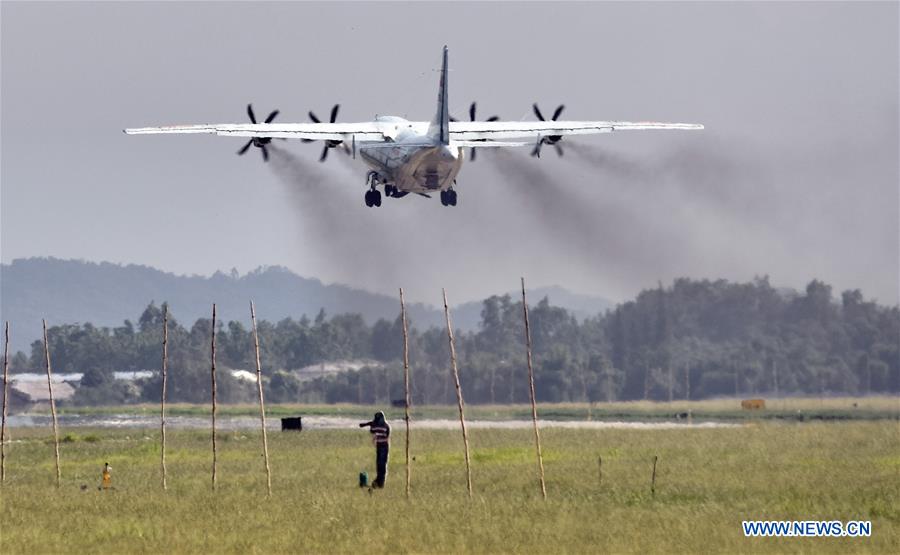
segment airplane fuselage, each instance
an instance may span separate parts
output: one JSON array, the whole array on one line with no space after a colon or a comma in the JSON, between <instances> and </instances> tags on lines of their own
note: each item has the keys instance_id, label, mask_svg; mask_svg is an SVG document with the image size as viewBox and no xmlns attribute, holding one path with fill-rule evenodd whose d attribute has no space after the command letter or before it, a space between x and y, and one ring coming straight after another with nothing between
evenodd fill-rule
<instances>
[{"instance_id":1,"label":"airplane fuselage","mask_svg":"<svg viewBox=\"0 0 900 555\"><path fill-rule=\"evenodd\" d=\"M451 188L462 166L464 155L463 149L450 144L444 145L437 142L427 136L427 127L398 117L387 116L377 118L377 121L395 124L391 142L363 142L357 145L358 154L378 175L379 180L386 185L391 185L402 192L425 193L434 192Z\"/></svg>"}]
</instances>

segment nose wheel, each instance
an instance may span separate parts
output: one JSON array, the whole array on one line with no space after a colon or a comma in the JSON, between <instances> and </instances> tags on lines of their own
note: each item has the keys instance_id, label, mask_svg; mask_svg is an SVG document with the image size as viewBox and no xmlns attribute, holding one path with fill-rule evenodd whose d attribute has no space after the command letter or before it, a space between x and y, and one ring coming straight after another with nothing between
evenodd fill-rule
<instances>
[{"instance_id":1,"label":"nose wheel","mask_svg":"<svg viewBox=\"0 0 900 555\"><path fill-rule=\"evenodd\" d=\"M440 199L443 206L457 206L457 192L452 188L445 191L441 191L440 195Z\"/></svg>"}]
</instances>

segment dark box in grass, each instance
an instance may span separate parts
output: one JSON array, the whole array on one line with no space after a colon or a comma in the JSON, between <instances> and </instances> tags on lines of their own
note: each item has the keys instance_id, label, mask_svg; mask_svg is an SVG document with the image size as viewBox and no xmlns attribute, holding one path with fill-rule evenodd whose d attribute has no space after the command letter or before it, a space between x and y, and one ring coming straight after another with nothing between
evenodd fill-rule
<instances>
[{"instance_id":1,"label":"dark box in grass","mask_svg":"<svg viewBox=\"0 0 900 555\"><path fill-rule=\"evenodd\" d=\"M281 418L281 427L282 431L302 431L302 417L298 416L296 417L285 417Z\"/></svg>"}]
</instances>

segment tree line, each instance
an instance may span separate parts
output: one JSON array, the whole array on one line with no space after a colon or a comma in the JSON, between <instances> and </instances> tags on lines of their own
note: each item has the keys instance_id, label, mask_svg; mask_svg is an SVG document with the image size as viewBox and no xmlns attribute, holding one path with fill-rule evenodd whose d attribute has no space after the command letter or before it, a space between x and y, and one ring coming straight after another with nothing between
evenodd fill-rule
<instances>
[{"instance_id":1,"label":"tree line","mask_svg":"<svg viewBox=\"0 0 900 555\"><path fill-rule=\"evenodd\" d=\"M530 307L537 398L541 402L698 399L718 396L900 393L900 309L865 300L860 290L847 290L836 299L829 285L813 279L803 293L773 288L765 276L748 283L678 279L670 286L644 290L633 300L581 321L564 309L551 305L546 297ZM370 327L359 313L329 316L321 310L316 317L258 322L261 356L267 398L272 402L326 402L383 403L403 398L401 319L377 321ZM159 375L132 383L113 379L113 371L160 369L163 307L151 302L137 321L111 328L82 324L53 325L48 332L54 372L84 372L74 403L108 404L159 400ZM522 302L507 295L484 299L478 332L455 332L460 375L466 401L476 403L520 403L528 401ZM207 402L209 397L211 319L198 319L188 329L169 314L169 397L172 401ZM409 342L413 404L445 404L454 402L446 328L419 329L411 322ZM255 370L251 333L246 322L217 322L217 368ZM294 370L321 362L361 358L372 362L358 370L301 382ZM218 390L222 402L252 402L254 388L220 371ZM30 357L21 351L12 358L12 371L41 370L44 358L42 341L33 342Z\"/></svg>"}]
</instances>

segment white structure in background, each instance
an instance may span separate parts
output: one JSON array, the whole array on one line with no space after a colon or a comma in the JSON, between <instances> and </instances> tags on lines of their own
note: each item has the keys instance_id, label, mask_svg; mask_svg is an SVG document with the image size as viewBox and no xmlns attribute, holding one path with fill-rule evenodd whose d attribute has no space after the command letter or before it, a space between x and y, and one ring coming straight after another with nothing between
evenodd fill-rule
<instances>
[{"instance_id":1,"label":"white structure in background","mask_svg":"<svg viewBox=\"0 0 900 555\"><path fill-rule=\"evenodd\" d=\"M45 374L42 381L14 381L11 376L9 387L9 412L20 412L49 409L49 393ZM74 395L75 389L70 383L56 380L54 375L53 392L55 402L66 401Z\"/></svg>"},{"instance_id":2,"label":"white structure in background","mask_svg":"<svg viewBox=\"0 0 900 555\"><path fill-rule=\"evenodd\" d=\"M233 369L229 371L231 376L236 380L240 382L255 384L257 379L256 373L241 369Z\"/></svg>"},{"instance_id":3,"label":"white structure in background","mask_svg":"<svg viewBox=\"0 0 900 555\"><path fill-rule=\"evenodd\" d=\"M10 411L20 412L49 409L49 396L46 373L18 373L9 375L10 405ZM58 373L52 375L54 400L58 402L68 400L73 396L83 377L83 373ZM114 372L115 379L132 382L154 376L158 372L147 370L136 371Z\"/></svg>"},{"instance_id":4,"label":"white structure in background","mask_svg":"<svg viewBox=\"0 0 900 555\"><path fill-rule=\"evenodd\" d=\"M140 370L138 371L118 371L113 373L115 379L127 381L135 381L139 379L146 379L156 375L159 371L147 370ZM35 382L46 383L46 373L16 373L9 376L11 384L16 383L30 383ZM53 383L62 383L79 384L83 376L83 373L55 373L51 375Z\"/></svg>"},{"instance_id":5,"label":"white structure in background","mask_svg":"<svg viewBox=\"0 0 900 555\"><path fill-rule=\"evenodd\" d=\"M385 367L383 363L374 360L362 359L355 360L344 360L324 362L291 371L300 381L307 381L322 377L331 376L350 371L357 371L365 367L374 368L380 368Z\"/></svg>"}]
</instances>

